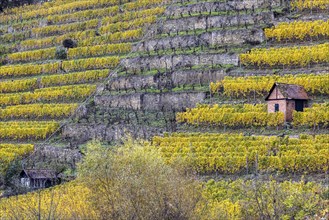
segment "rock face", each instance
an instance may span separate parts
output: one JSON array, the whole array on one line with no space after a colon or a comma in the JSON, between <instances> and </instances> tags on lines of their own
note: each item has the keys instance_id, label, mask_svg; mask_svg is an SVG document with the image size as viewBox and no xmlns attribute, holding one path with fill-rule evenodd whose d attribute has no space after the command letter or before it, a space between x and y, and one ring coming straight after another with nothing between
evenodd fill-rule
<instances>
[{"instance_id":1,"label":"rock face","mask_svg":"<svg viewBox=\"0 0 329 220\"><path fill-rule=\"evenodd\" d=\"M276 7L284 7L287 3L279 0L270 1L266 0L231 0L233 1L209 2L198 2L194 3L181 1L177 1L174 5L168 6L164 14L155 25L149 28L148 33L142 41L133 45L132 54L121 60L119 69L105 85L100 85L96 96L89 107L81 110L77 122L65 126L62 134L64 139L69 141L74 146L95 138L109 142L118 141L128 133L133 137L146 138L168 131L176 131L176 124L175 117L176 113L195 106L199 103L207 102L210 95L209 84L222 79L226 75L231 75L230 69L239 70L239 53L247 51L254 46L265 42L264 27L273 24L275 19L272 9Z\"/></svg>"}]
</instances>

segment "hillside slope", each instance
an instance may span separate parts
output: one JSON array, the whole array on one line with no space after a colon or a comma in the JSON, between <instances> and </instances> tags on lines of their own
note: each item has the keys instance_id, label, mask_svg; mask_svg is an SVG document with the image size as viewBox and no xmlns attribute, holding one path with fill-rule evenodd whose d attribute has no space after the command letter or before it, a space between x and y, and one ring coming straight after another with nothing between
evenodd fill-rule
<instances>
[{"instance_id":1,"label":"hillside slope","mask_svg":"<svg viewBox=\"0 0 329 220\"><path fill-rule=\"evenodd\" d=\"M137 1L133 2L108 0L102 1L83 1L61 0L9 9L3 13L0 19L1 24L0 47L1 60L0 75L0 103L2 107L0 111L1 124L0 133L1 154L5 162L3 169L18 156L22 158L41 146L49 158L59 158L64 163L72 164L71 160L76 160L81 157L75 149L65 149L67 143L61 141L54 146L47 145L49 140L54 140L61 133L61 129L68 119L79 112L83 102L92 98L98 85L103 82L116 67L122 58L126 57L134 45L145 35L144 28L155 22L158 15L164 12L163 1ZM38 154L35 150L34 155Z\"/></svg>"},{"instance_id":2,"label":"hillside slope","mask_svg":"<svg viewBox=\"0 0 329 220\"><path fill-rule=\"evenodd\" d=\"M0 154L4 163L2 172L6 171L12 161L28 156L24 163L25 167L43 168L47 167L61 171L75 168L75 162L81 158L78 147L95 138L111 144L121 140L128 134L135 138L149 139L157 146L173 142L173 155L197 153L197 159L190 165L201 174L231 174L256 172L273 173L278 172L300 174L304 172L324 174L328 169L329 76L328 71L329 54L328 37L328 4L324 1L320 4L307 5L298 0L294 2L258 0L228 1L132 1L100 0L86 1L58 0L53 2L10 9L1 16L0 52L2 65L0 69L0 124ZM281 113L268 114L264 99L274 82L292 83L304 86L312 100L312 107L301 113L295 113L293 123L285 123ZM233 147L226 149L227 155L220 151L230 137L236 137L244 150ZM292 135L293 137L278 137L271 139L266 136L248 137L254 135ZM162 140L163 132L182 132L170 135ZM298 139L300 133L324 135L314 137L306 135ZM244 133L245 137L228 133ZM194 141L194 136L198 137L201 141ZM165 155L171 156L164 148ZM231 168L238 163L236 169Z\"/></svg>"}]
</instances>

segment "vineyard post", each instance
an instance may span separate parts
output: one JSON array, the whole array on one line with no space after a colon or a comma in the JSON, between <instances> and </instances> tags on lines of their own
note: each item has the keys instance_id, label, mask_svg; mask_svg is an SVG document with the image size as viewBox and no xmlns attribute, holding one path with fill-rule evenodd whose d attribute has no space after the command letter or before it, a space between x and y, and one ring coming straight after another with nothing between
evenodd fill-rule
<instances>
[{"instance_id":1,"label":"vineyard post","mask_svg":"<svg viewBox=\"0 0 329 220\"><path fill-rule=\"evenodd\" d=\"M294 159L293 175L295 178L296 175L296 156Z\"/></svg>"},{"instance_id":2,"label":"vineyard post","mask_svg":"<svg viewBox=\"0 0 329 220\"><path fill-rule=\"evenodd\" d=\"M41 192L42 191L38 190L38 220L41 220Z\"/></svg>"},{"instance_id":3,"label":"vineyard post","mask_svg":"<svg viewBox=\"0 0 329 220\"><path fill-rule=\"evenodd\" d=\"M327 159L327 167L325 175L326 183L327 183L327 187L328 189L327 190L329 191L329 181L328 177L329 165L329 159Z\"/></svg>"},{"instance_id":4,"label":"vineyard post","mask_svg":"<svg viewBox=\"0 0 329 220\"><path fill-rule=\"evenodd\" d=\"M256 153L255 162L255 175L259 174L258 173L258 153Z\"/></svg>"}]
</instances>

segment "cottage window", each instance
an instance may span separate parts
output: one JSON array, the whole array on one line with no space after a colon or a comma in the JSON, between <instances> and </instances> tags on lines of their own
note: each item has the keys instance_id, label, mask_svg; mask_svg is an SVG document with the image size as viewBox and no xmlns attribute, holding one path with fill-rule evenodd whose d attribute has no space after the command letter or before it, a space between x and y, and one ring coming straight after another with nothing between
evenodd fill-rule
<instances>
[{"instance_id":1,"label":"cottage window","mask_svg":"<svg viewBox=\"0 0 329 220\"><path fill-rule=\"evenodd\" d=\"M279 104L275 104L274 108L275 106L275 112L278 112L279 110Z\"/></svg>"}]
</instances>

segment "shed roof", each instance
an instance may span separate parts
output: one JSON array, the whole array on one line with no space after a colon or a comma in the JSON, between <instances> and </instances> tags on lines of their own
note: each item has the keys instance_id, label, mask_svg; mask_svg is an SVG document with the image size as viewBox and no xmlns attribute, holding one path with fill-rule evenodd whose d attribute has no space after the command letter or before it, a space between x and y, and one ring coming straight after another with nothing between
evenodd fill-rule
<instances>
[{"instance_id":1,"label":"shed roof","mask_svg":"<svg viewBox=\"0 0 329 220\"><path fill-rule=\"evenodd\" d=\"M56 179L57 177L56 172L54 170L40 169L26 169L21 172L25 172L25 173L29 178L34 179Z\"/></svg>"},{"instance_id":2,"label":"shed roof","mask_svg":"<svg viewBox=\"0 0 329 220\"><path fill-rule=\"evenodd\" d=\"M266 100L268 100L269 97L275 88L277 88L285 98L286 99L291 99L304 100L308 100L309 98L303 86L298 85L294 84L276 83L274 83L268 95L265 99Z\"/></svg>"}]
</instances>

